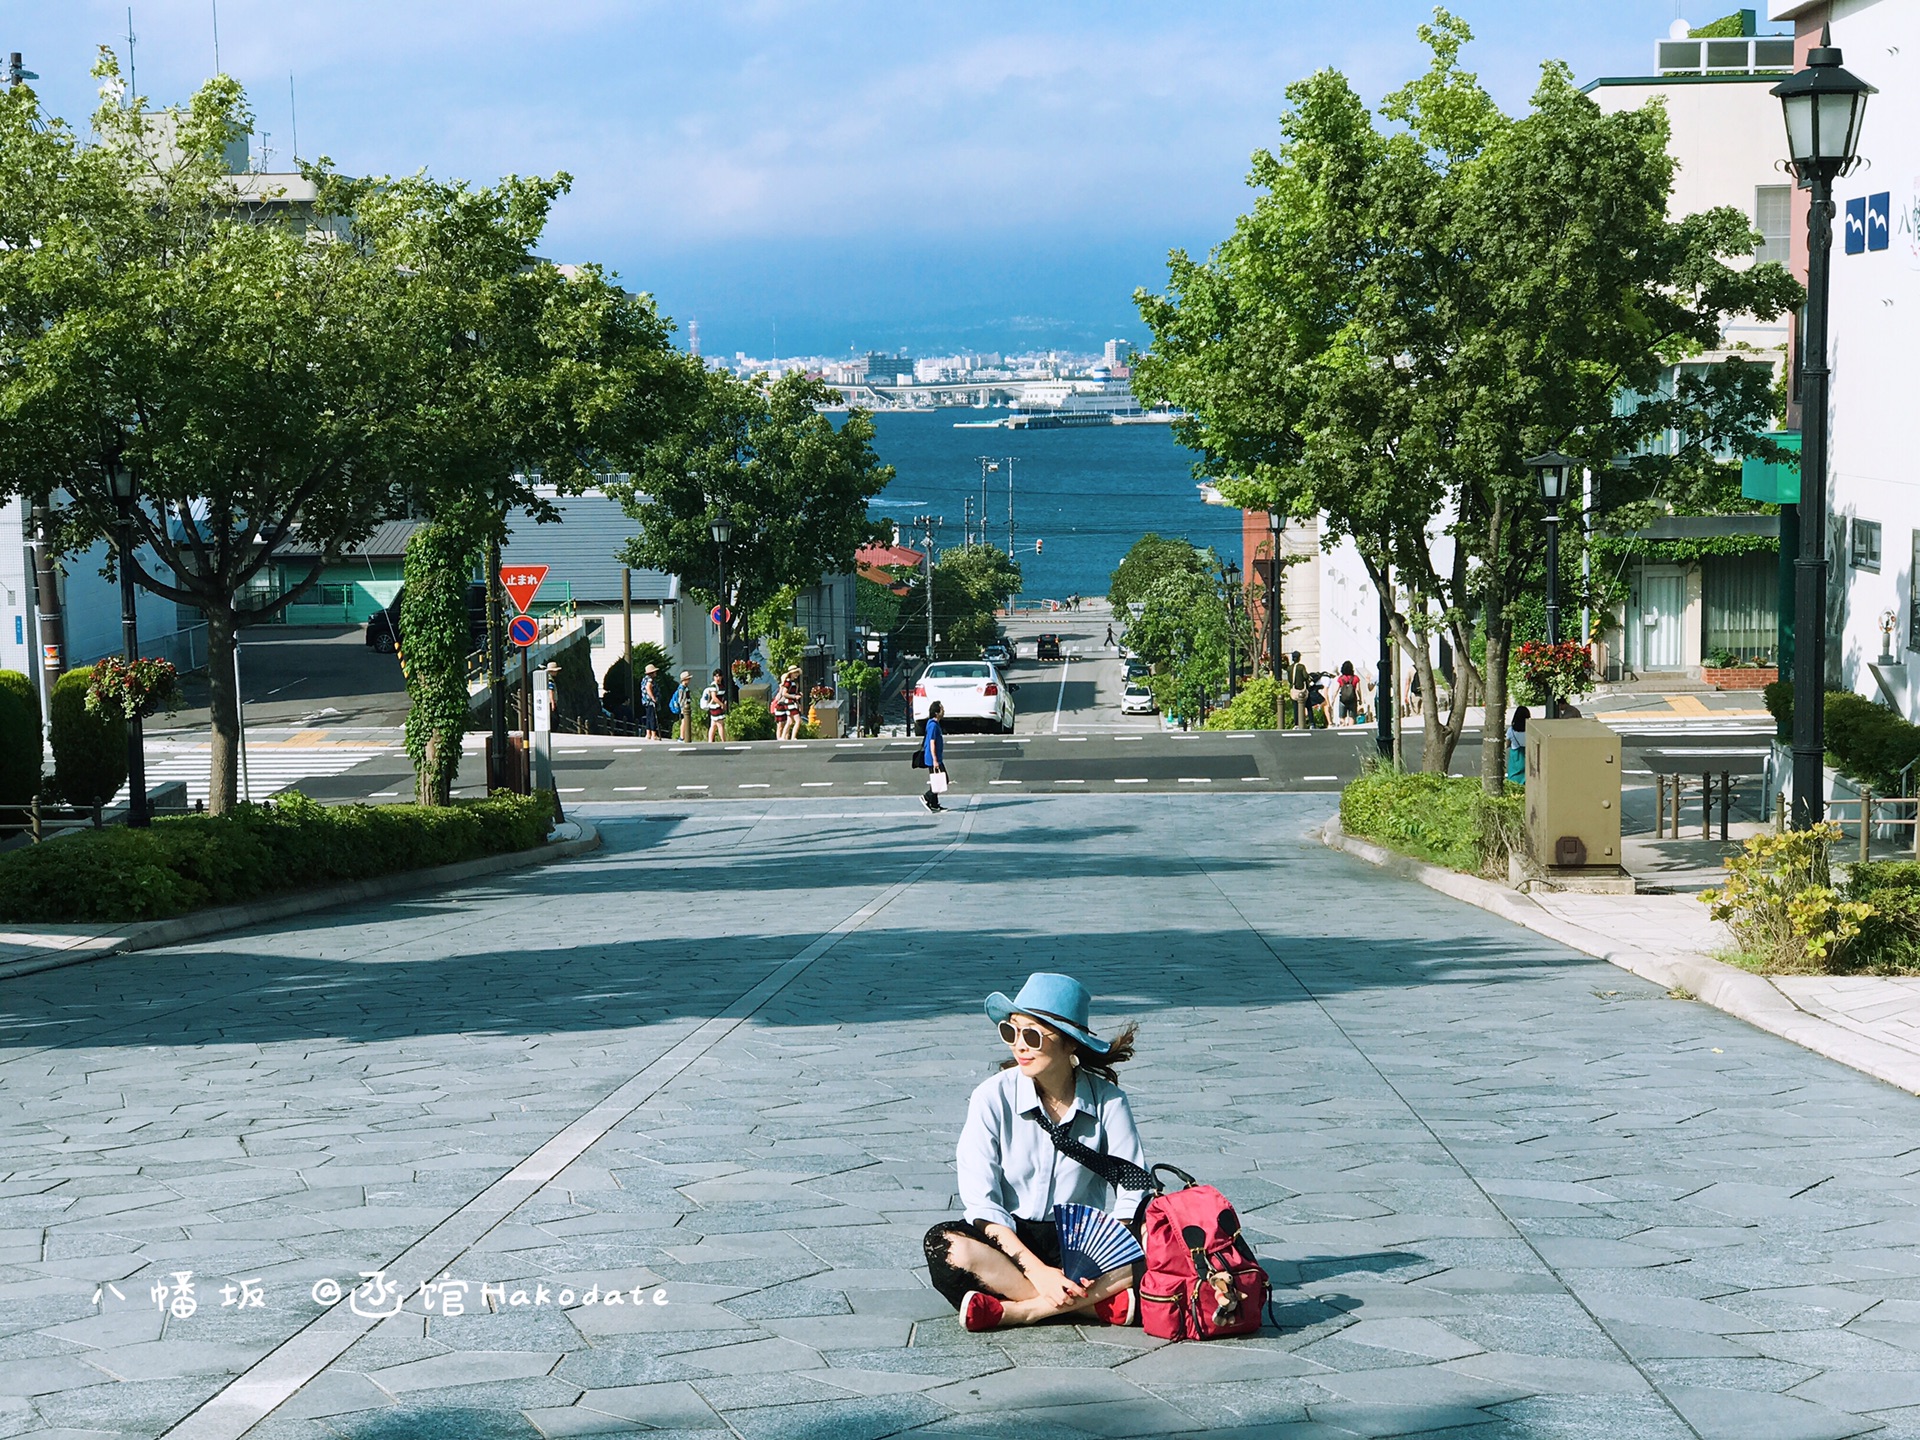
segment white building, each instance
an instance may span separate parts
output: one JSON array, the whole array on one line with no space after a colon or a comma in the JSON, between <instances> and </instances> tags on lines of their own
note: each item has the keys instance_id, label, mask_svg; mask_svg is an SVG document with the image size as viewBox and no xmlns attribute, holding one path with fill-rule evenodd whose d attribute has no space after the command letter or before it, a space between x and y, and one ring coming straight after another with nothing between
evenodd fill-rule
<instances>
[{"instance_id":1,"label":"white building","mask_svg":"<svg viewBox=\"0 0 1920 1440\"><path fill-rule=\"evenodd\" d=\"M1828 655L1828 683L1886 700L1911 720L1920 717L1920 595L1920 484L1916 484L1915 327L1920 320L1920 61L1920 7L1907 0L1842 0L1805 4L1787 0L1772 7L1772 19L1793 22L1800 61L1828 21L1846 69L1879 89L1868 101L1860 141L1863 165L1833 186L1836 217L1831 254L1829 503L1831 508ZM1804 277L1807 195L1794 192L1795 269ZM1890 642L1891 662L1879 663Z\"/></svg>"},{"instance_id":2,"label":"white building","mask_svg":"<svg viewBox=\"0 0 1920 1440\"><path fill-rule=\"evenodd\" d=\"M1676 174L1667 212L1675 219L1722 206L1744 212L1761 238L1754 259L1788 263L1792 181L1780 168L1782 126L1779 103L1769 92L1793 68L1792 37L1758 35L1753 10L1737 12L1746 33L1739 36L1692 37L1687 20L1676 20L1667 38L1653 43L1648 75L1597 78L1583 89L1605 113L1619 113L1658 99L1666 109ZM1609 676L1696 673L1706 660L1726 653L1743 659L1770 656L1775 648L1779 598L1778 518L1756 515L1749 517L1668 517L1640 535L1649 545L1623 576L1632 594L1599 639ZM1786 317L1771 322L1744 315L1723 326L1723 346L1688 363L1703 366L1735 356L1782 366L1790 328ZM1737 538L1754 547L1744 553L1682 561L1661 553L1658 542Z\"/></svg>"}]
</instances>

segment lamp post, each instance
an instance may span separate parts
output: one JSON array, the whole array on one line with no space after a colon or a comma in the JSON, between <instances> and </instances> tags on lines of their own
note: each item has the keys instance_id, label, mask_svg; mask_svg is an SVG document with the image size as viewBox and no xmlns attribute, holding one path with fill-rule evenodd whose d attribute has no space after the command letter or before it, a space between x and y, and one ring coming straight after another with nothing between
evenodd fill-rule
<instances>
[{"instance_id":1,"label":"lamp post","mask_svg":"<svg viewBox=\"0 0 1920 1440\"><path fill-rule=\"evenodd\" d=\"M1284 522L1283 516L1276 510L1269 510L1267 514L1270 538L1270 570L1266 603L1266 616L1269 633L1268 642L1271 675L1277 680L1281 677L1282 669L1280 609L1281 584L1280 543Z\"/></svg>"},{"instance_id":2,"label":"lamp post","mask_svg":"<svg viewBox=\"0 0 1920 1440\"><path fill-rule=\"evenodd\" d=\"M731 615L726 570L726 550L731 538L732 529L730 520L722 513L710 521L710 532L716 546L718 558L718 624L723 693L730 705L736 697L730 654L730 627Z\"/></svg>"},{"instance_id":3,"label":"lamp post","mask_svg":"<svg viewBox=\"0 0 1920 1440\"><path fill-rule=\"evenodd\" d=\"M132 555L134 544L133 509L137 494L135 472L118 456L108 463L108 478L117 509L117 567L119 576L124 657L130 668L138 659L137 607ZM145 828L150 822L144 765L143 719L137 712L129 719L127 729L127 765L129 796L128 826Z\"/></svg>"},{"instance_id":4,"label":"lamp post","mask_svg":"<svg viewBox=\"0 0 1920 1440\"><path fill-rule=\"evenodd\" d=\"M1558 579L1560 506L1565 497L1569 472L1578 462L1557 451L1549 451L1524 462L1535 472L1547 510L1545 521L1547 529L1546 582L1546 619L1547 641L1550 646L1559 643L1559 618ZM1547 719L1556 718L1558 697L1550 692L1546 700Z\"/></svg>"},{"instance_id":5,"label":"lamp post","mask_svg":"<svg viewBox=\"0 0 1920 1440\"><path fill-rule=\"evenodd\" d=\"M1237 653L1235 618L1237 614L1237 593L1242 570L1236 562L1230 560L1222 567L1227 589L1226 603L1227 607L1229 662L1227 682L1227 691L1229 702L1234 697L1236 689Z\"/></svg>"},{"instance_id":6,"label":"lamp post","mask_svg":"<svg viewBox=\"0 0 1920 1440\"><path fill-rule=\"evenodd\" d=\"M1824 26L1820 44L1807 53L1807 66L1771 89L1782 103L1791 168L1800 187L1809 190L1807 301L1799 355L1802 419L1799 555L1795 567L1794 631L1793 828L1806 830L1822 819L1825 658L1826 642L1828 411L1828 318L1833 179L1848 173L1858 162L1858 140L1867 97L1876 90L1841 67L1842 51L1831 44L1830 28Z\"/></svg>"}]
</instances>

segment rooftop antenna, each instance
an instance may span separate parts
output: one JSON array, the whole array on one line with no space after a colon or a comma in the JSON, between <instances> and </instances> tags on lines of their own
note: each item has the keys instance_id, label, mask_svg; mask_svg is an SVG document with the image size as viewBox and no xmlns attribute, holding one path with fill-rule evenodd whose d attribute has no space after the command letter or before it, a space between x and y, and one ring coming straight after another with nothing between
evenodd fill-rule
<instances>
[{"instance_id":1,"label":"rooftop antenna","mask_svg":"<svg viewBox=\"0 0 1920 1440\"><path fill-rule=\"evenodd\" d=\"M130 98L137 105L138 101L137 78L137 68L135 62L135 51L136 37L133 26L133 18L131 6L127 6L128 76Z\"/></svg>"},{"instance_id":2,"label":"rooftop antenna","mask_svg":"<svg viewBox=\"0 0 1920 1440\"><path fill-rule=\"evenodd\" d=\"M222 73L219 50L218 19L217 0L211 0L212 18L212 27L215 67L216 74Z\"/></svg>"},{"instance_id":3,"label":"rooftop antenna","mask_svg":"<svg viewBox=\"0 0 1920 1440\"><path fill-rule=\"evenodd\" d=\"M289 78L289 97L292 145L292 157L294 168L298 170L297 106L295 97L294 76L290 71Z\"/></svg>"}]
</instances>

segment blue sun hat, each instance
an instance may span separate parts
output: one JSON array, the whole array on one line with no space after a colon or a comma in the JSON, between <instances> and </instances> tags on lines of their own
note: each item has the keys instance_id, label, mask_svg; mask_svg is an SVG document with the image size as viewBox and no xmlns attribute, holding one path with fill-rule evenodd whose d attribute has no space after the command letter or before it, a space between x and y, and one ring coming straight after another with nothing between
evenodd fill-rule
<instances>
[{"instance_id":1,"label":"blue sun hat","mask_svg":"<svg viewBox=\"0 0 1920 1440\"><path fill-rule=\"evenodd\" d=\"M1014 1013L1028 1014L1047 1022L1096 1054L1106 1054L1111 1047L1109 1041L1099 1038L1089 1028L1090 994L1080 982L1064 974L1037 972L1028 977L1017 996L1011 999L1001 992L995 991L985 1001L986 1015L997 1023L1004 1022Z\"/></svg>"}]
</instances>

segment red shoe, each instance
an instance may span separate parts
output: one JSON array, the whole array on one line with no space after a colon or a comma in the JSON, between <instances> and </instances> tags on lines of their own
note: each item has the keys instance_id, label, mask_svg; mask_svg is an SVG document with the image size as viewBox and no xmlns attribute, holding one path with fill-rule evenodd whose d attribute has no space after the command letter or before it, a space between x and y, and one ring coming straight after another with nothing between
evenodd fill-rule
<instances>
[{"instance_id":1,"label":"red shoe","mask_svg":"<svg viewBox=\"0 0 1920 1440\"><path fill-rule=\"evenodd\" d=\"M964 1328L970 1332L989 1332L1000 1327L1004 1314L1004 1305L1000 1299L981 1291L969 1291L963 1298L960 1314Z\"/></svg>"},{"instance_id":2,"label":"red shoe","mask_svg":"<svg viewBox=\"0 0 1920 1440\"><path fill-rule=\"evenodd\" d=\"M1130 1326L1138 1323L1137 1291L1130 1287L1105 1298L1094 1305L1094 1313L1103 1323L1112 1326Z\"/></svg>"}]
</instances>

